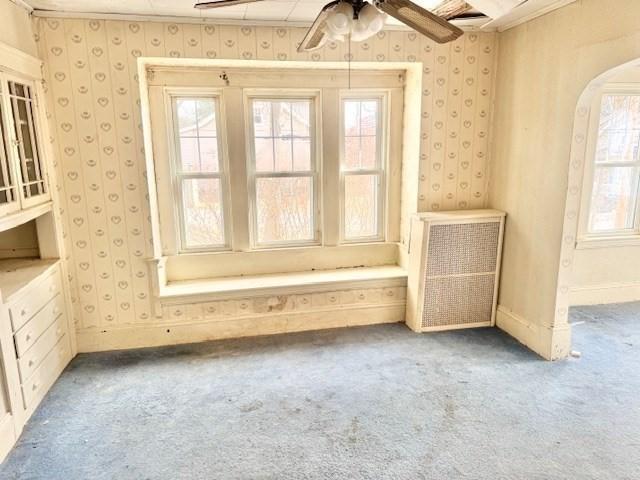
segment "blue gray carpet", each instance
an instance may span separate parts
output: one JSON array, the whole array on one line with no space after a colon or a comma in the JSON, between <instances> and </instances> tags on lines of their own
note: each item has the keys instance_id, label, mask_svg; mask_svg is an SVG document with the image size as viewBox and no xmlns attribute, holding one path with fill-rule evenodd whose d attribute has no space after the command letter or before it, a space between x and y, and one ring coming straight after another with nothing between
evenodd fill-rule
<instances>
[{"instance_id":1,"label":"blue gray carpet","mask_svg":"<svg viewBox=\"0 0 640 480\"><path fill-rule=\"evenodd\" d=\"M640 303L573 309L574 347L583 357L555 363L544 362L497 329L484 329L424 335L414 334L401 324L324 331L156 349L80 355L72 362L29 422L16 448L0 468L0 478L25 480L258 479L477 479L505 480L596 479L640 479Z\"/></svg>"}]
</instances>

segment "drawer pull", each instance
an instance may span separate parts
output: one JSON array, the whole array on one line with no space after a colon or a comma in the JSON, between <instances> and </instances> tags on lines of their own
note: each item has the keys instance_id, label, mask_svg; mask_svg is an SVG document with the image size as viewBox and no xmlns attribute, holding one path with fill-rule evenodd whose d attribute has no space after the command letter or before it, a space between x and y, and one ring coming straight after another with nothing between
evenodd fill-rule
<instances>
[{"instance_id":1,"label":"drawer pull","mask_svg":"<svg viewBox=\"0 0 640 480\"><path fill-rule=\"evenodd\" d=\"M26 335L25 340L27 342L29 342L31 339L31 335L30 333Z\"/></svg>"},{"instance_id":2,"label":"drawer pull","mask_svg":"<svg viewBox=\"0 0 640 480\"><path fill-rule=\"evenodd\" d=\"M33 385L32 383L32 391L38 390L36 389L40 386L39 385L38 383L34 383Z\"/></svg>"},{"instance_id":3,"label":"drawer pull","mask_svg":"<svg viewBox=\"0 0 640 480\"><path fill-rule=\"evenodd\" d=\"M34 365L34 361L33 360L29 360L28 365L28 367L32 367Z\"/></svg>"},{"instance_id":4,"label":"drawer pull","mask_svg":"<svg viewBox=\"0 0 640 480\"><path fill-rule=\"evenodd\" d=\"M60 311L59 307L55 307L53 310L53 315L56 316L60 313Z\"/></svg>"},{"instance_id":5,"label":"drawer pull","mask_svg":"<svg viewBox=\"0 0 640 480\"><path fill-rule=\"evenodd\" d=\"M23 316L27 315L27 311L26 309L22 309L21 312L21 316Z\"/></svg>"}]
</instances>

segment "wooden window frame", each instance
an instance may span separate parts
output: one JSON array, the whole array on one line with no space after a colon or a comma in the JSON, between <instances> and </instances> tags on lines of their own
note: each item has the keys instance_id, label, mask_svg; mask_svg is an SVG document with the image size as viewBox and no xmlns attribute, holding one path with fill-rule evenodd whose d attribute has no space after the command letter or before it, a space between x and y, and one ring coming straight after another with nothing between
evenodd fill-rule
<instances>
[{"instance_id":1,"label":"wooden window frame","mask_svg":"<svg viewBox=\"0 0 640 480\"><path fill-rule=\"evenodd\" d=\"M361 243L382 242L386 240L387 223L386 206L388 201L387 196L386 173L389 161L389 153L388 149L389 139L389 99L390 93L386 90L374 90L360 89L356 91L343 89L340 93L339 120L340 129L339 140L340 174L339 178L340 192L340 243L344 244L353 243ZM345 141L346 137L344 115L344 103L350 100L373 100L378 102L376 133L376 168L370 169L343 169L345 156ZM378 175L377 206L377 231L375 235L359 237L346 237L345 212L346 205L345 178L352 175Z\"/></svg>"},{"instance_id":2,"label":"wooden window frame","mask_svg":"<svg viewBox=\"0 0 640 480\"><path fill-rule=\"evenodd\" d=\"M252 249L282 248L320 245L322 241L322 230L321 226L322 212L322 192L320 186L322 167L320 144L318 140L322 138L320 114L322 103L320 90L296 89L275 90L271 89L244 89L244 103L245 131L247 155L247 183L249 203L249 222L250 244ZM254 100L281 101L302 99L310 101L310 129L311 149L310 170L302 172L257 172L255 165L255 153L254 126L252 109ZM301 178L311 177L312 193L312 226L313 238L308 240L293 241L259 242L257 231L256 183L258 178Z\"/></svg>"},{"instance_id":3,"label":"wooden window frame","mask_svg":"<svg viewBox=\"0 0 640 480\"><path fill-rule=\"evenodd\" d=\"M577 248L603 247L634 244L640 244L640 152L635 162L615 163L606 164L606 167L622 166L637 169L636 190L637 188L633 227L629 228L593 232L589 230L589 225L596 167L596 153L602 102L603 97L607 95L640 95L640 84L628 83L613 83L605 86L593 101L589 121L589 131L587 144L586 157L589 161L585 166L581 203L581 211L579 221L579 234L577 244Z\"/></svg>"},{"instance_id":4,"label":"wooden window frame","mask_svg":"<svg viewBox=\"0 0 640 480\"><path fill-rule=\"evenodd\" d=\"M165 107L169 124L169 149L171 180L171 192L174 208L173 216L176 223L178 232L177 247L178 253L192 253L229 250L231 246L231 237L228 174L228 156L226 147L223 111L222 92L218 90L203 89L197 88L191 89L177 88L165 90ZM216 127L216 137L218 149L218 172L181 172L179 167L181 160L178 126L176 115L176 102L178 98L214 99L215 103ZM216 178L220 180L224 240L223 244L215 244L192 247L187 246L184 216L183 189L182 185L184 180L191 179L207 179Z\"/></svg>"}]
</instances>

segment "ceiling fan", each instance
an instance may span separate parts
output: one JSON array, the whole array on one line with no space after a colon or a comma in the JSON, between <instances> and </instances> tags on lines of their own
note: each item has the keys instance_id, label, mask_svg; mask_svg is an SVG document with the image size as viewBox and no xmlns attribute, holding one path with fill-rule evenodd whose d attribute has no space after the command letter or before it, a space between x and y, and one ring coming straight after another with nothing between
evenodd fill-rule
<instances>
[{"instance_id":1,"label":"ceiling fan","mask_svg":"<svg viewBox=\"0 0 640 480\"><path fill-rule=\"evenodd\" d=\"M466 11L473 8L464 1L458 0L445 0L433 13L408 0L374 0L370 3L364 0L334 0L324 6L305 36L298 48L299 53L319 49L330 40L348 40L361 41L374 35L383 28L386 14L390 15L413 29L439 43L446 43L454 40L463 34L462 30L447 20L459 16L463 16ZM196 9L210 9L255 2L262 0L210 0L194 4Z\"/></svg>"}]
</instances>

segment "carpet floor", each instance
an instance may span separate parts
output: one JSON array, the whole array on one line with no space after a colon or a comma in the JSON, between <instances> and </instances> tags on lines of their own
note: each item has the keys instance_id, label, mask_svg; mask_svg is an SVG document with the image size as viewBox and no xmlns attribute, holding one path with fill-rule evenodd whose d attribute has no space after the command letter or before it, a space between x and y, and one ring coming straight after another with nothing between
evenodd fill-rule
<instances>
[{"instance_id":1,"label":"carpet floor","mask_svg":"<svg viewBox=\"0 0 640 480\"><path fill-rule=\"evenodd\" d=\"M553 363L542 360L496 328L418 335L400 324L333 330L162 348L80 355L70 364L27 425L19 443L0 468L0 478L13 480L316 479L480 479L503 480L598 479L640 479L640 302L621 305L573 308L574 346L583 356Z\"/></svg>"}]
</instances>

